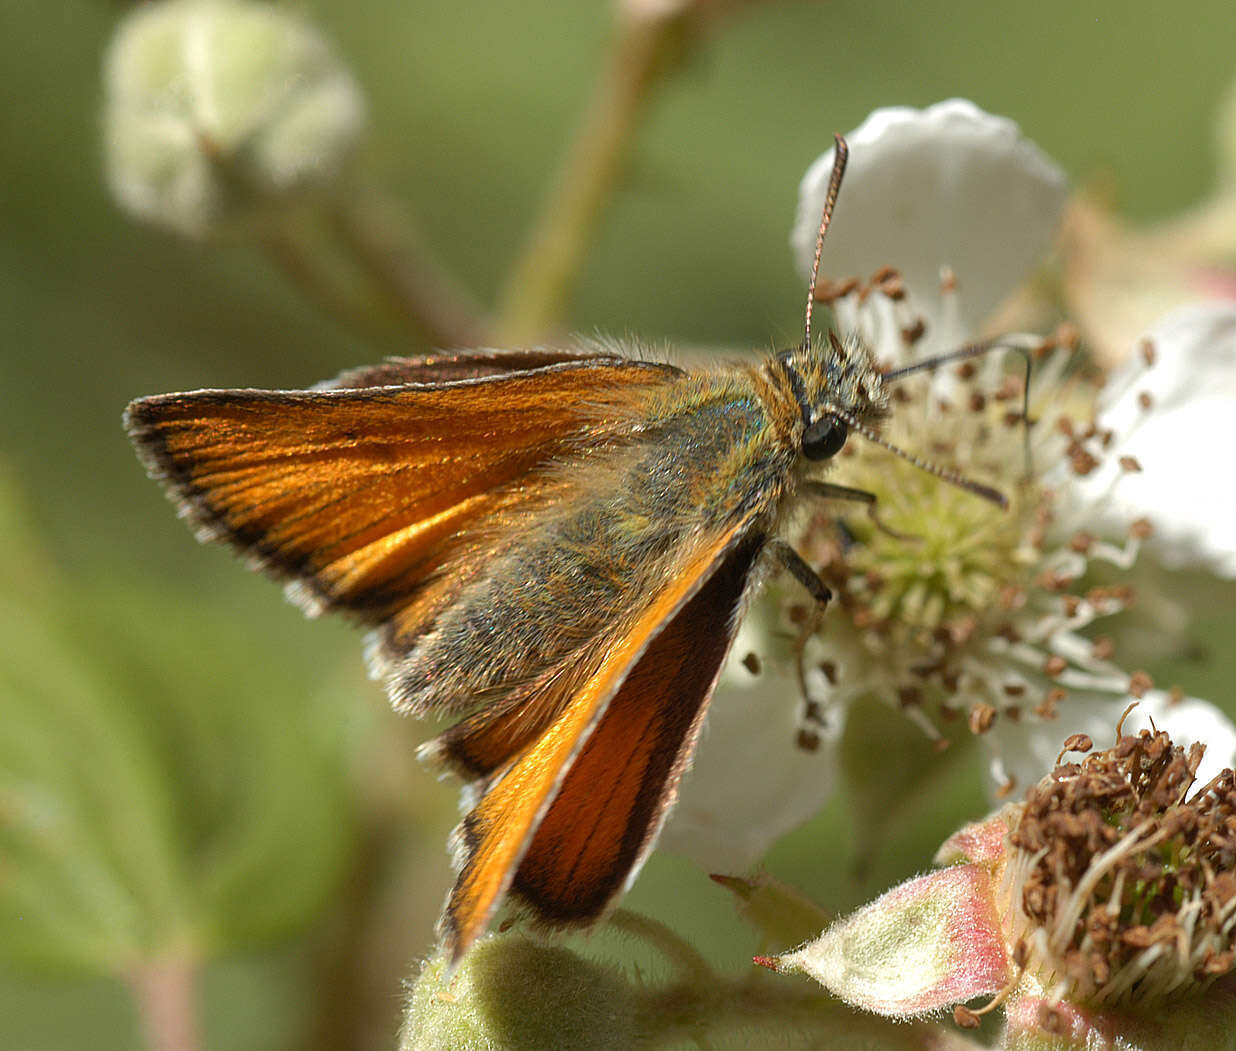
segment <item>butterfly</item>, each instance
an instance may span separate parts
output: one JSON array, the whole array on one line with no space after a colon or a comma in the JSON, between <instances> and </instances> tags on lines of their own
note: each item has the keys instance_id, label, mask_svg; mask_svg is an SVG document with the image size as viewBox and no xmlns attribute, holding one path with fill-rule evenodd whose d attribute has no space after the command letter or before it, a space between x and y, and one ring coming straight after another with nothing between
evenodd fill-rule
<instances>
[{"instance_id":1,"label":"butterfly","mask_svg":"<svg viewBox=\"0 0 1236 1051\"><path fill-rule=\"evenodd\" d=\"M673 804L742 613L770 563L781 562L824 604L828 588L777 534L788 513L805 494L871 502L875 497L817 478L854 431L878 442L890 381L920 366L882 374L868 349L855 338L812 340L811 315L823 239L840 188L848 150L840 137L818 238L802 344L756 362L687 369L597 345L514 351L481 350L402 359L346 372L330 383L303 391L207 390L142 398L128 406L125 423L141 458L205 540L226 540L254 566L286 581L289 596L310 615L339 610L370 628L367 661L401 713L446 715L458 720L419 752L463 780L466 813L450 840L458 875L438 927L443 951L453 967L486 928L509 895L551 927L597 922L635 878ZM1002 500L994 490L936 471L987 498Z\"/></svg>"}]
</instances>

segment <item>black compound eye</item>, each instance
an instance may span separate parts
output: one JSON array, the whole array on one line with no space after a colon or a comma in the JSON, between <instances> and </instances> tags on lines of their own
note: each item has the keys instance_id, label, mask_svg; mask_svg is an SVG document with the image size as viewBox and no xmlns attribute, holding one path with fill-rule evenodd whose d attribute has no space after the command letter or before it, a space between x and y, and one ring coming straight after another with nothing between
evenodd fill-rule
<instances>
[{"instance_id":1,"label":"black compound eye","mask_svg":"<svg viewBox=\"0 0 1236 1051\"><path fill-rule=\"evenodd\" d=\"M806 428L802 441L802 453L808 460L824 460L835 456L843 447L848 436L848 428L844 422L832 415L825 415Z\"/></svg>"}]
</instances>

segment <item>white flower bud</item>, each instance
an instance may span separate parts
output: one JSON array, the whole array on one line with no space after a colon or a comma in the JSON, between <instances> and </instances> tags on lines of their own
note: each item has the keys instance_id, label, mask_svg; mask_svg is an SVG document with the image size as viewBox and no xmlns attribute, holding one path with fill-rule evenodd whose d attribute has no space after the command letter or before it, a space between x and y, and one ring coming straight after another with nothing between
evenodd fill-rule
<instances>
[{"instance_id":1,"label":"white flower bud","mask_svg":"<svg viewBox=\"0 0 1236 1051\"><path fill-rule=\"evenodd\" d=\"M205 235L336 178L347 161L365 125L364 102L357 84L318 32L301 18L282 8L249 0L170 0L136 8L119 26L105 62L105 142L109 184L120 205L139 218L193 237Z\"/></svg>"}]
</instances>

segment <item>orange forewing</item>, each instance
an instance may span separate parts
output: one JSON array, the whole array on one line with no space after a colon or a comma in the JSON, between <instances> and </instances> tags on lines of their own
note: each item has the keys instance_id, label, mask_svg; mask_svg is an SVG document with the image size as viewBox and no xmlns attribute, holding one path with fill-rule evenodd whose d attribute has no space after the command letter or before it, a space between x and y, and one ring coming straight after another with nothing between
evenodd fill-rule
<instances>
[{"instance_id":1,"label":"orange forewing","mask_svg":"<svg viewBox=\"0 0 1236 1051\"><path fill-rule=\"evenodd\" d=\"M343 605L371 623L381 623L411 604L418 586L452 559L469 529L538 497L540 485L528 472L572 453L598 402L632 409L644 392L681 374L670 366L606 357L587 357L523 371L500 373L493 357L475 356L395 362L343 376L342 382L377 382L419 375L482 376L438 384L290 391L203 391L142 399L130 406L127 423L151 472L167 481L186 512L209 536L226 538L265 568L298 582L291 594L312 612ZM623 426L621 410L608 418ZM413 608L410 625L425 613Z\"/></svg>"},{"instance_id":2,"label":"orange forewing","mask_svg":"<svg viewBox=\"0 0 1236 1051\"><path fill-rule=\"evenodd\" d=\"M456 852L462 868L445 910L441 930L448 958L455 962L483 931L512 882L546 920L571 922L596 918L640 862L681 773L733 631L733 621L758 545L743 525L721 534L691 561L667 576L664 587L630 625L617 625L614 637L606 639L594 670L537 739L499 774L456 831ZM566 827L584 808L582 834L587 841L607 805L613 810L604 817L620 834L613 843L584 844ZM582 865L595 886L570 886L576 865ZM604 752L617 746L616 764L632 763L630 774L625 776ZM581 759L585 766L576 782L570 778ZM659 728L669 731L664 743L654 737ZM566 867L556 875L546 869L560 862ZM694 635L706 627L716 633L713 637ZM608 805L603 794L608 788L616 794ZM593 749L596 734L609 725ZM561 801L560 819L552 816Z\"/></svg>"}]
</instances>

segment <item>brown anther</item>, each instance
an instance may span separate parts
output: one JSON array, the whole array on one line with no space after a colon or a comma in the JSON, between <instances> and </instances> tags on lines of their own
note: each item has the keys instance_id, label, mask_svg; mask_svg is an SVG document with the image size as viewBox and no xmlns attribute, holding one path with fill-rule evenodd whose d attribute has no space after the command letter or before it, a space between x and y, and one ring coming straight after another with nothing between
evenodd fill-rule
<instances>
[{"instance_id":1,"label":"brown anther","mask_svg":"<svg viewBox=\"0 0 1236 1051\"><path fill-rule=\"evenodd\" d=\"M855 276L838 281L831 281L821 277L817 282L815 296L816 302L830 303L843 298L853 293L859 287L859 280Z\"/></svg>"},{"instance_id":2,"label":"brown anther","mask_svg":"<svg viewBox=\"0 0 1236 1051\"><path fill-rule=\"evenodd\" d=\"M1019 682L1007 682L1001 687L1006 696L1019 698L1025 695L1026 689L1025 683Z\"/></svg>"},{"instance_id":3,"label":"brown anther","mask_svg":"<svg viewBox=\"0 0 1236 1051\"><path fill-rule=\"evenodd\" d=\"M1153 525L1149 519L1144 517L1135 520L1130 524L1128 532L1130 537L1141 540L1152 538L1154 530Z\"/></svg>"},{"instance_id":4,"label":"brown anther","mask_svg":"<svg viewBox=\"0 0 1236 1051\"><path fill-rule=\"evenodd\" d=\"M994 634L1010 643L1014 644L1022 641L1022 635L1012 623L1007 621L998 625L995 630Z\"/></svg>"},{"instance_id":5,"label":"brown anther","mask_svg":"<svg viewBox=\"0 0 1236 1051\"><path fill-rule=\"evenodd\" d=\"M1057 759L1057 765L1064 754L1071 752L1087 753L1093 749L1093 741L1089 736L1083 733L1076 733L1067 737L1064 742L1063 747Z\"/></svg>"},{"instance_id":6,"label":"brown anther","mask_svg":"<svg viewBox=\"0 0 1236 1051\"><path fill-rule=\"evenodd\" d=\"M1009 775L1008 779L998 786L995 790L995 794L998 799L1006 798L1012 794L1016 788L1017 782L1015 777Z\"/></svg>"},{"instance_id":7,"label":"brown anther","mask_svg":"<svg viewBox=\"0 0 1236 1051\"><path fill-rule=\"evenodd\" d=\"M984 703L974 703L970 709L968 719L968 727L971 733L976 735L988 732L994 724L998 714L997 710L994 706Z\"/></svg>"},{"instance_id":8,"label":"brown anther","mask_svg":"<svg viewBox=\"0 0 1236 1051\"><path fill-rule=\"evenodd\" d=\"M879 283L878 290L893 302L899 302L905 298L905 289L904 282L899 274L890 277Z\"/></svg>"},{"instance_id":9,"label":"brown anther","mask_svg":"<svg viewBox=\"0 0 1236 1051\"><path fill-rule=\"evenodd\" d=\"M1084 531L1079 531L1073 535L1069 542L1069 546L1072 550L1081 554L1088 554L1094 543L1094 536Z\"/></svg>"},{"instance_id":10,"label":"brown anther","mask_svg":"<svg viewBox=\"0 0 1236 1051\"><path fill-rule=\"evenodd\" d=\"M1038 587L1046 591L1057 593L1065 592L1073 585L1075 578L1059 571L1049 570L1042 573L1035 579Z\"/></svg>"},{"instance_id":11,"label":"brown anther","mask_svg":"<svg viewBox=\"0 0 1236 1051\"><path fill-rule=\"evenodd\" d=\"M1075 437L1075 423L1070 417L1062 416L1056 419L1056 428L1060 433L1066 437L1071 438Z\"/></svg>"},{"instance_id":12,"label":"brown anther","mask_svg":"<svg viewBox=\"0 0 1236 1051\"><path fill-rule=\"evenodd\" d=\"M811 753L818 751L821 742L819 734L815 729L803 727L798 730L796 735L795 742L797 748L801 751Z\"/></svg>"},{"instance_id":13,"label":"brown anther","mask_svg":"<svg viewBox=\"0 0 1236 1051\"><path fill-rule=\"evenodd\" d=\"M945 737L937 737L932 742L933 750L937 753L942 753L947 751L951 746L951 741Z\"/></svg>"},{"instance_id":14,"label":"brown anther","mask_svg":"<svg viewBox=\"0 0 1236 1051\"><path fill-rule=\"evenodd\" d=\"M1154 365L1156 356L1155 346L1152 340L1148 338L1143 338L1138 345L1139 352L1146 367L1150 367Z\"/></svg>"},{"instance_id":15,"label":"brown anther","mask_svg":"<svg viewBox=\"0 0 1236 1051\"><path fill-rule=\"evenodd\" d=\"M1143 391L1138 394L1138 406L1144 411L1148 411L1152 409L1153 405L1153 396L1148 392Z\"/></svg>"},{"instance_id":16,"label":"brown anther","mask_svg":"<svg viewBox=\"0 0 1236 1051\"><path fill-rule=\"evenodd\" d=\"M747 653L743 658L741 662L742 666L751 674L757 676L762 672L762 664L758 654L752 651Z\"/></svg>"},{"instance_id":17,"label":"brown anther","mask_svg":"<svg viewBox=\"0 0 1236 1051\"><path fill-rule=\"evenodd\" d=\"M836 686L838 679L838 671L836 663L832 661L824 661L819 663L818 669L830 686Z\"/></svg>"},{"instance_id":18,"label":"brown anther","mask_svg":"<svg viewBox=\"0 0 1236 1051\"><path fill-rule=\"evenodd\" d=\"M1008 411L1002 416L1002 421L1005 426L1011 428L1015 428L1021 426L1024 421L1024 415L1019 411Z\"/></svg>"},{"instance_id":19,"label":"brown anther","mask_svg":"<svg viewBox=\"0 0 1236 1051\"><path fill-rule=\"evenodd\" d=\"M1052 655L1044 662L1043 669L1045 675L1054 678L1062 674L1067 668L1067 661L1062 657L1058 655Z\"/></svg>"},{"instance_id":20,"label":"brown anther","mask_svg":"<svg viewBox=\"0 0 1236 1051\"><path fill-rule=\"evenodd\" d=\"M1127 585L1108 585L1106 586L1097 586L1088 590L1085 597L1090 604L1100 609L1111 603L1121 606L1127 606L1133 603L1135 596L1133 589Z\"/></svg>"},{"instance_id":21,"label":"brown anther","mask_svg":"<svg viewBox=\"0 0 1236 1051\"><path fill-rule=\"evenodd\" d=\"M817 281L814 296L816 302L830 304L840 297L838 293L839 283L821 275Z\"/></svg>"},{"instance_id":22,"label":"brown anther","mask_svg":"<svg viewBox=\"0 0 1236 1051\"><path fill-rule=\"evenodd\" d=\"M1076 617L1082 601L1080 597L1075 595L1070 594L1062 596L1062 603L1065 614L1068 618Z\"/></svg>"},{"instance_id":23,"label":"brown anther","mask_svg":"<svg viewBox=\"0 0 1236 1051\"><path fill-rule=\"evenodd\" d=\"M1128 687L1128 691L1130 695L1139 699L1143 698L1148 691L1153 688L1153 680L1145 671L1136 671L1130 677Z\"/></svg>"},{"instance_id":24,"label":"brown anther","mask_svg":"<svg viewBox=\"0 0 1236 1051\"><path fill-rule=\"evenodd\" d=\"M1006 401L1021 397L1022 393L1022 385L1018 378L1012 375L1007 375L1001 383L992 396L997 401Z\"/></svg>"},{"instance_id":25,"label":"brown anther","mask_svg":"<svg viewBox=\"0 0 1236 1051\"><path fill-rule=\"evenodd\" d=\"M986 396L982 392L975 390L970 393L968 401L969 407L971 411L976 413L981 412L985 409L987 402Z\"/></svg>"},{"instance_id":26,"label":"brown anther","mask_svg":"<svg viewBox=\"0 0 1236 1051\"><path fill-rule=\"evenodd\" d=\"M1091 652L1092 657L1098 660L1110 660L1114 654L1115 646L1113 639L1109 636L1100 636L1093 641Z\"/></svg>"},{"instance_id":27,"label":"brown anther","mask_svg":"<svg viewBox=\"0 0 1236 1051\"><path fill-rule=\"evenodd\" d=\"M946 295L956 292L958 288L958 280L951 268L945 267L941 273L940 288L941 293Z\"/></svg>"},{"instance_id":28,"label":"brown anther","mask_svg":"<svg viewBox=\"0 0 1236 1051\"><path fill-rule=\"evenodd\" d=\"M1120 457L1118 461L1122 470L1128 473L1140 473L1142 468L1138 460L1134 457L1126 455Z\"/></svg>"},{"instance_id":29,"label":"brown anther","mask_svg":"<svg viewBox=\"0 0 1236 1051\"><path fill-rule=\"evenodd\" d=\"M1025 605L1027 598L1025 591L1012 584L1005 584L1001 589L997 597L997 602L1001 609L1008 611L1019 609Z\"/></svg>"},{"instance_id":30,"label":"brown anther","mask_svg":"<svg viewBox=\"0 0 1236 1051\"><path fill-rule=\"evenodd\" d=\"M1052 687L1045 695L1043 699L1033 710L1036 715L1043 719L1056 719L1058 702L1067 697L1067 691L1060 687Z\"/></svg>"},{"instance_id":31,"label":"brown anther","mask_svg":"<svg viewBox=\"0 0 1236 1051\"><path fill-rule=\"evenodd\" d=\"M976 1013L963 1005L958 1004L953 1007L953 1015L955 1023L961 1028L966 1029L977 1029L980 1025L980 1018Z\"/></svg>"},{"instance_id":32,"label":"brown anther","mask_svg":"<svg viewBox=\"0 0 1236 1051\"><path fill-rule=\"evenodd\" d=\"M956 367L956 376L963 381L967 381L973 378L977 372L977 367L973 361L965 361Z\"/></svg>"},{"instance_id":33,"label":"brown anther","mask_svg":"<svg viewBox=\"0 0 1236 1051\"><path fill-rule=\"evenodd\" d=\"M898 688L897 692L899 704L902 708L921 707L923 700L923 695L920 688L913 686L904 686Z\"/></svg>"},{"instance_id":34,"label":"brown anther","mask_svg":"<svg viewBox=\"0 0 1236 1051\"><path fill-rule=\"evenodd\" d=\"M1080 446L1070 453L1070 462L1074 473L1080 476L1085 476L1093 472L1099 463L1096 457Z\"/></svg>"},{"instance_id":35,"label":"brown anther","mask_svg":"<svg viewBox=\"0 0 1236 1051\"><path fill-rule=\"evenodd\" d=\"M901 336L903 341L906 345L910 346L916 343L925 335L926 329L926 325L923 317L918 317L912 324L901 329Z\"/></svg>"}]
</instances>

